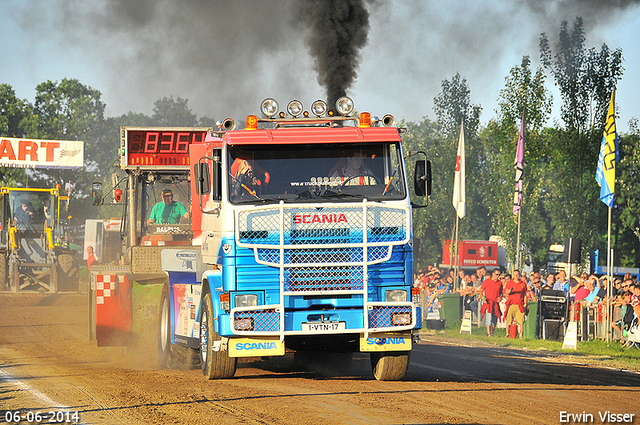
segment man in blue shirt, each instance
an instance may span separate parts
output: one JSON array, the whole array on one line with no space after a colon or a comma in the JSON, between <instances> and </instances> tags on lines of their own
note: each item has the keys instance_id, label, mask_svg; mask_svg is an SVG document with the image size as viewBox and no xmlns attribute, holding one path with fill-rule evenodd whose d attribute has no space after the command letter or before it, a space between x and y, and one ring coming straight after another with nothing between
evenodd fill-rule
<instances>
[{"instance_id":1,"label":"man in blue shirt","mask_svg":"<svg viewBox=\"0 0 640 425\"><path fill-rule=\"evenodd\" d=\"M556 281L553 287L553 290L560 290L564 291L566 297L568 295L569 291L569 286L567 281L566 280L566 273L564 270L560 270L562 271L559 271L556 277Z\"/></svg>"},{"instance_id":2,"label":"man in blue shirt","mask_svg":"<svg viewBox=\"0 0 640 425\"><path fill-rule=\"evenodd\" d=\"M154 205L148 220L148 224L179 224L181 217L188 218L189 214L183 204L173 200L173 195L171 189L164 189L162 192L163 201Z\"/></svg>"}]
</instances>

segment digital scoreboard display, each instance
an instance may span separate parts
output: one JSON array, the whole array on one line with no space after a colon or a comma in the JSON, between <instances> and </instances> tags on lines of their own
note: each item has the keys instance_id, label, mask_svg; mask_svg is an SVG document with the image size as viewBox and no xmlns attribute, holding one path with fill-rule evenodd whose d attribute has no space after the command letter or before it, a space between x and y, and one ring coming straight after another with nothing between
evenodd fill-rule
<instances>
[{"instance_id":1,"label":"digital scoreboard display","mask_svg":"<svg viewBox=\"0 0 640 425\"><path fill-rule=\"evenodd\" d=\"M205 128L198 129L184 128L130 128L122 127L122 143L121 148L122 152L121 165L123 169L130 168L170 168L189 169L189 146L194 143L200 143L204 141L207 133L211 129Z\"/></svg>"}]
</instances>

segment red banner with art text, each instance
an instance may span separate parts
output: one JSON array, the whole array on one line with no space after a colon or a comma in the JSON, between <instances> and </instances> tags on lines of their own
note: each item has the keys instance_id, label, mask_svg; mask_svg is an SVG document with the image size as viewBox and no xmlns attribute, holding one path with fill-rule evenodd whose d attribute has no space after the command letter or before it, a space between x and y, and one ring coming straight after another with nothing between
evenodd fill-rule
<instances>
[{"instance_id":1,"label":"red banner with art text","mask_svg":"<svg viewBox=\"0 0 640 425\"><path fill-rule=\"evenodd\" d=\"M8 138L0 137L0 167L28 168L82 168L84 164L84 142L80 141L47 140L33 139Z\"/></svg>"}]
</instances>

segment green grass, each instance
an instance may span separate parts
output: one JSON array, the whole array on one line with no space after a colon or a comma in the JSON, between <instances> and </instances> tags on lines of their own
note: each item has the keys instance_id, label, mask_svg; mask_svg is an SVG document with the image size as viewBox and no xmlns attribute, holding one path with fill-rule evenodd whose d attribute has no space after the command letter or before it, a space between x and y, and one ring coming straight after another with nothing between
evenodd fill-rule
<instances>
[{"instance_id":1,"label":"green grass","mask_svg":"<svg viewBox=\"0 0 640 425\"><path fill-rule=\"evenodd\" d=\"M442 331L435 332L433 339L443 338L464 341L479 341L498 346L523 349L549 351L580 356L596 358L606 363L611 363L611 367L631 367L637 370L640 369L640 349L623 347L619 342L595 340L577 342L577 350L562 349L563 342L529 338L516 339L506 338L504 329L495 329L495 337L487 337L485 327L480 328L473 326L471 335L459 333L459 329L446 329Z\"/></svg>"}]
</instances>

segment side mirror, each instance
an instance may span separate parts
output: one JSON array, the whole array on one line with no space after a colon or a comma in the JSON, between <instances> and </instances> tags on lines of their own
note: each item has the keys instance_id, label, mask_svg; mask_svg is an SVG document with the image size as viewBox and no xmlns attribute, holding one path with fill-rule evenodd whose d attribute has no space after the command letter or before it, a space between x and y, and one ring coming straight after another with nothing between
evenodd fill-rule
<instances>
[{"instance_id":1,"label":"side mirror","mask_svg":"<svg viewBox=\"0 0 640 425\"><path fill-rule=\"evenodd\" d=\"M194 167L194 176L196 184L196 191L198 195L209 194L211 190L210 179L209 168L207 163L198 162Z\"/></svg>"},{"instance_id":2,"label":"side mirror","mask_svg":"<svg viewBox=\"0 0 640 425\"><path fill-rule=\"evenodd\" d=\"M215 201L220 201L222 198L222 172L221 153L220 149L214 149L213 156L211 157L203 157L194 165L193 172L193 178L195 179L196 193L199 195L204 195L209 194L213 191L211 198ZM208 160L204 162L200 162L203 160ZM209 164L211 164L211 172L210 169Z\"/></svg>"},{"instance_id":3,"label":"side mirror","mask_svg":"<svg viewBox=\"0 0 640 425\"><path fill-rule=\"evenodd\" d=\"M427 160L426 163L426 175L425 173L426 181L426 196L430 196L432 192L432 174L431 161Z\"/></svg>"},{"instance_id":4,"label":"side mirror","mask_svg":"<svg viewBox=\"0 0 640 425\"><path fill-rule=\"evenodd\" d=\"M432 186L431 161L426 160L419 160L415 162L414 177L414 190L417 196L427 196L431 194Z\"/></svg>"},{"instance_id":5,"label":"side mirror","mask_svg":"<svg viewBox=\"0 0 640 425\"><path fill-rule=\"evenodd\" d=\"M213 174L214 172L213 181L213 195L212 197L214 201L221 201L222 197L222 172L221 149L214 149L213 154Z\"/></svg>"},{"instance_id":6,"label":"side mirror","mask_svg":"<svg viewBox=\"0 0 640 425\"><path fill-rule=\"evenodd\" d=\"M97 206L99 206L103 204L102 183L98 182L94 182L92 185L92 205Z\"/></svg>"}]
</instances>

